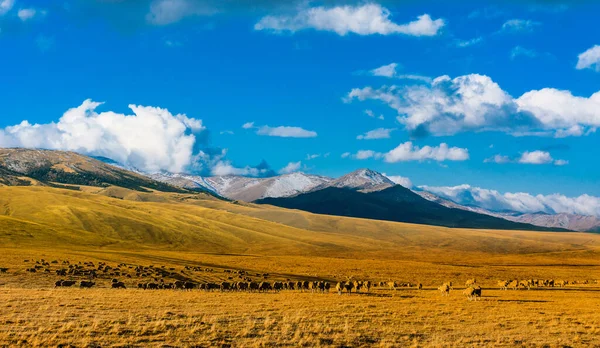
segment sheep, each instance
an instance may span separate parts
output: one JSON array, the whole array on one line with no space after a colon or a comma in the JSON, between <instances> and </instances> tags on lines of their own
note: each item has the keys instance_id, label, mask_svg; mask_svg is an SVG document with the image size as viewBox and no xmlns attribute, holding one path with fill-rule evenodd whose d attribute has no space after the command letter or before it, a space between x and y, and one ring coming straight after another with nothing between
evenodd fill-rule
<instances>
[{"instance_id":1,"label":"sheep","mask_svg":"<svg viewBox=\"0 0 600 348\"><path fill-rule=\"evenodd\" d=\"M476 279L474 278L472 279L468 279L465 283L465 287L468 287L474 285L476 283Z\"/></svg>"},{"instance_id":2,"label":"sheep","mask_svg":"<svg viewBox=\"0 0 600 348\"><path fill-rule=\"evenodd\" d=\"M80 288L91 288L95 286L95 283L91 281L81 281L80 284Z\"/></svg>"},{"instance_id":3,"label":"sheep","mask_svg":"<svg viewBox=\"0 0 600 348\"><path fill-rule=\"evenodd\" d=\"M396 290L396 289L398 286L399 285L395 282L388 282L387 285L390 289L391 290Z\"/></svg>"},{"instance_id":4,"label":"sheep","mask_svg":"<svg viewBox=\"0 0 600 348\"><path fill-rule=\"evenodd\" d=\"M450 292L450 287L448 283L445 283L437 289L441 292L442 296L449 296Z\"/></svg>"},{"instance_id":5,"label":"sheep","mask_svg":"<svg viewBox=\"0 0 600 348\"><path fill-rule=\"evenodd\" d=\"M112 288L115 289L120 289L118 288L126 289L126 287L124 283L119 281L115 282L114 281L111 285Z\"/></svg>"},{"instance_id":6,"label":"sheep","mask_svg":"<svg viewBox=\"0 0 600 348\"><path fill-rule=\"evenodd\" d=\"M423 287L422 283L418 283L417 286L418 290L422 290L423 288Z\"/></svg>"},{"instance_id":7,"label":"sheep","mask_svg":"<svg viewBox=\"0 0 600 348\"><path fill-rule=\"evenodd\" d=\"M498 281L497 285L503 290L507 290L508 288L508 284L509 286L510 281L504 280L500 280L502 281Z\"/></svg>"}]
</instances>

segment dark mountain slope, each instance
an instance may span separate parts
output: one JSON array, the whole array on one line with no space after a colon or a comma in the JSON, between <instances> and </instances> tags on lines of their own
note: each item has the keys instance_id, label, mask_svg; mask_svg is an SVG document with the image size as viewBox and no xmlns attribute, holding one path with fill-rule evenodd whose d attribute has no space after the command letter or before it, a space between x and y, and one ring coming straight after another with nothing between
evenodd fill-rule
<instances>
[{"instance_id":1,"label":"dark mountain slope","mask_svg":"<svg viewBox=\"0 0 600 348\"><path fill-rule=\"evenodd\" d=\"M426 200L409 190L399 185L380 191L368 193L363 193L348 189L330 187L321 190L286 198L269 198L255 201L259 204L268 204L291 209L297 209L319 214L364 218L379 220L393 221L452 227L490 229L560 231L567 231L563 229L552 229L514 222L490 216L457 209L448 208Z\"/></svg>"}]
</instances>

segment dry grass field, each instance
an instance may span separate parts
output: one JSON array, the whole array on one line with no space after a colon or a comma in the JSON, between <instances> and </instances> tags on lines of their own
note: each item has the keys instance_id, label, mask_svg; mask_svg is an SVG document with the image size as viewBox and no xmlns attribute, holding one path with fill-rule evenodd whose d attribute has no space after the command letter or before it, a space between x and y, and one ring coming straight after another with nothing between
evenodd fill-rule
<instances>
[{"instance_id":1,"label":"dry grass field","mask_svg":"<svg viewBox=\"0 0 600 348\"><path fill-rule=\"evenodd\" d=\"M1 187L0 192L0 269L9 268L0 278L0 347L25 346L121 347L170 346L287 346L384 347L419 346L600 347L600 234L511 231L466 230L315 215L272 207L230 203L199 195L134 192L119 188L83 188L77 191L32 187ZM240 274L255 281L326 281L369 280L373 282L423 283L421 292L414 287L374 287L368 292L344 294L292 290L257 292L182 290L137 290L137 283L185 280L196 284L240 281ZM56 271L73 266L89 269L110 264L111 270L98 272L93 289L53 287L57 279L88 280L88 275L57 276ZM565 287L534 287L529 290L500 290L496 282L511 279L540 279L567 280L573 283ZM462 293L466 279L476 278L483 290L481 300L469 301ZM436 287L451 280L455 285L449 296L442 296ZM128 289L111 289L112 278L124 282ZM39 266L35 273L26 271Z\"/></svg>"}]
</instances>

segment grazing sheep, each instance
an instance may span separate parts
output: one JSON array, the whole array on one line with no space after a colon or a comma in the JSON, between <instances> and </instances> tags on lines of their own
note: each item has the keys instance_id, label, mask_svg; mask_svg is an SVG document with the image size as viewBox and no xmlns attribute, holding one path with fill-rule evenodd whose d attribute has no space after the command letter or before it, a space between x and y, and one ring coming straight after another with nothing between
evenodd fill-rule
<instances>
[{"instance_id":1,"label":"grazing sheep","mask_svg":"<svg viewBox=\"0 0 600 348\"><path fill-rule=\"evenodd\" d=\"M507 290L508 288L508 284L509 286L510 281L504 280L500 281L498 281L497 285L503 290Z\"/></svg>"},{"instance_id":2,"label":"grazing sheep","mask_svg":"<svg viewBox=\"0 0 600 348\"><path fill-rule=\"evenodd\" d=\"M354 288L354 284L351 282L346 282L344 285L344 289L345 289L347 293L351 293L353 288Z\"/></svg>"},{"instance_id":3,"label":"grazing sheep","mask_svg":"<svg viewBox=\"0 0 600 348\"><path fill-rule=\"evenodd\" d=\"M338 282L336 285L336 290L338 293L338 295L341 295L344 288L344 286L343 282Z\"/></svg>"},{"instance_id":4,"label":"grazing sheep","mask_svg":"<svg viewBox=\"0 0 600 348\"><path fill-rule=\"evenodd\" d=\"M531 287L531 282L528 280L522 280L519 282L519 286L524 287L522 288L527 288L529 291Z\"/></svg>"},{"instance_id":5,"label":"grazing sheep","mask_svg":"<svg viewBox=\"0 0 600 348\"><path fill-rule=\"evenodd\" d=\"M363 281L363 287L367 290L365 291L369 292L372 286L372 282L370 281Z\"/></svg>"},{"instance_id":6,"label":"grazing sheep","mask_svg":"<svg viewBox=\"0 0 600 348\"><path fill-rule=\"evenodd\" d=\"M395 282L388 282L387 285L390 289L391 290L396 290L396 289L398 286L399 285Z\"/></svg>"},{"instance_id":7,"label":"grazing sheep","mask_svg":"<svg viewBox=\"0 0 600 348\"><path fill-rule=\"evenodd\" d=\"M55 287L61 287L62 285L63 280L59 280L55 282Z\"/></svg>"},{"instance_id":8,"label":"grazing sheep","mask_svg":"<svg viewBox=\"0 0 600 348\"><path fill-rule=\"evenodd\" d=\"M463 292L463 294L470 300L476 300L477 298L481 298L482 289L478 286L473 286L466 288Z\"/></svg>"},{"instance_id":9,"label":"grazing sheep","mask_svg":"<svg viewBox=\"0 0 600 348\"><path fill-rule=\"evenodd\" d=\"M231 284L228 282L222 282L220 285L220 291L230 291L231 289Z\"/></svg>"},{"instance_id":10,"label":"grazing sheep","mask_svg":"<svg viewBox=\"0 0 600 348\"><path fill-rule=\"evenodd\" d=\"M282 291L284 286L283 282L274 282L273 286L273 290L275 290L277 292L281 291L281 289Z\"/></svg>"},{"instance_id":11,"label":"grazing sheep","mask_svg":"<svg viewBox=\"0 0 600 348\"><path fill-rule=\"evenodd\" d=\"M513 280L511 281L510 281L508 285L507 286L507 287L512 289L514 290L518 290L519 286L519 282L517 280Z\"/></svg>"},{"instance_id":12,"label":"grazing sheep","mask_svg":"<svg viewBox=\"0 0 600 348\"><path fill-rule=\"evenodd\" d=\"M250 282L249 285L249 290L252 291L259 291L259 288L260 284L256 282Z\"/></svg>"},{"instance_id":13,"label":"grazing sheep","mask_svg":"<svg viewBox=\"0 0 600 348\"><path fill-rule=\"evenodd\" d=\"M325 285L325 287L324 291L326 292L330 292L329 291L331 287L331 284L329 282L325 282L324 287Z\"/></svg>"},{"instance_id":14,"label":"grazing sheep","mask_svg":"<svg viewBox=\"0 0 600 348\"><path fill-rule=\"evenodd\" d=\"M450 292L450 287L448 283L445 283L437 289L441 292L442 296L449 296Z\"/></svg>"},{"instance_id":15,"label":"grazing sheep","mask_svg":"<svg viewBox=\"0 0 600 348\"><path fill-rule=\"evenodd\" d=\"M115 282L114 281L111 285L112 288L115 289L120 289L118 288L126 289L126 287L124 283L119 281Z\"/></svg>"},{"instance_id":16,"label":"grazing sheep","mask_svg":"<svg viewBox=\"0 0 600 348\"><path fill-rule=\"evenodd\" d=\"M564 287L569 284L568 283L568 282L564 280L558 280L560 281L556 281L554 284L559 287Z\"/></svg>"},{"instance_id":17,"label":"grazing sheep","mask_svg":"<svg viewBox=\"0 0 600 348\"><path fill-rule=\"evenodd\" d=\"M423 289L423 285L420 283L418 283L417 286L418 290L422 290Z\"/></svg>"},{"instance_id":18,"label":"grazing sheep","mask_svg":"<svg viewBox=\"0 0 600 348\"><path fill-rule=\"evenodd\" d=\"M75 281L69 280L71 281L62 281L60 286L63 287L71 287L76 284L76 281Z\"/></svg>"},{"instance_id":19,"label":"grazing sheep","mask_svg":"<svg viewBox=\"0 0 600 348\"><path fill-rule=\"evenodd\" d=\"M272 290L272 287L270 283L268 282L262 282L259 284L259 288L258 290L262 292L266 292Z\"/></svg>"},{"instance_id":20,"label":"grazing sheep","mask_svg":"<svg viewBox=\"0 0 600 348\"><path fill-rule=\"evenodd\" d=\"M80 288L91 288L95 286L95 283L91 281L81 281L80 284Z\"/></svg>"}]
</instances>

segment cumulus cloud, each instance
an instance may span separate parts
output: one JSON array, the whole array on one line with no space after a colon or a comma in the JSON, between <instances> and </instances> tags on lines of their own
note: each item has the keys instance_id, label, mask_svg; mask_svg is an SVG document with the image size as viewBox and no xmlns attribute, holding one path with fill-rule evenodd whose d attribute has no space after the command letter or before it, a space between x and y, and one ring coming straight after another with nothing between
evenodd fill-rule
<instances>
[{"instance_id":1,"label":"cumulus cloud","mask_svg":"<svg viewBox=\"0 0 600 348\"><path fill-rule=\"evenodd\" d=\"M443 143L438 146L424 146L422 147L416 146L411 142L406 142L386 153L377 152L372 150L359 150L356 154L344 153L341 157L346 158L350 157L355 159L362 160L374 158L375 159L382 159L386 162L391 163L413 161L420 161L431 160L439 162L448 161L463 161L469 159L469 154L467 149L455 147L449 147L447 144Z\"/></svg>"},{"instance_id":2,"label":"cumulus cloud","mask_svg":"<svg viewBox=\"0 0 600 348\"><path fill-rule=\"evenodd\" d=\"M455 147L449 147L445 142L436 147L428 146L421 147L413 145L412 142L405 142L384 155L384 160L389 163L392 163L408 161L417 161L432 160L440 162L445 161L463 161L469 159L469 154L467 149Z\"/></svg>"},{"instance_id":3,"label":"cumulus cloud","mask_svg":"<svg viewBox=\"0 0 600 348\"><path fill-rule=\"evenodd\" d=\"M357 135L357 139L361 140L382 139L390 138L390 135L392 131L397 130L394 128L380 128L373 130L369 131L362 135Z\"/></svg>"},{"instance_id":4,"label":"cumulus cloud","mask_svg":"<svg viewBox=\"0 0 600 348\"><path fill-rule=\"evenodd\" d=\"M584 69L593 69L598 72L600 72L600 45L595 45L584 52L578 55L578 61L575 68L579 70Z\"/></svg>"},{"instance_id":5,"label":"cumulus cloud","mask_svg":"<svg viewBox=\"0 0 600 348\"><path fill-rule=\"evenodd\" d=\"M0 130L0 147L14 147L41 148L74 151L86 154L107 157L121 163L130 165L139 169L150 172L165 170L179 173L194 163L196 136L205 130L201 120L189 117L183 114L173 114L165 109L134 105L128 105L133 114L128 115L109 111L100 113L95 110L103 103L86 100L79 107L68 109L56 123L40 124L31 124L27 121Z\"/></svg>"},{"instance_id":6,"label":"cumulus cloud","mask_svg":"<svg viewBox=\"0 0 600 348\"><path fill-rule=\"evenodd\" d=\"M413 183L412 182L408 177L398 176L392 176L384 174L386 177L396 184L397 184L409 189L413 187Z\"/></svg>"},{"instance_id":7,"label":"cumulus cloud","mask_svg":"<svg viewBox=\"0 0 600 348\"><path fill-rule=\"evenodd\" d=\"M0 0L0 16L4 15L10 11L13 7L15 2L14 0Z\"/></svg>"},{"instance_id":8,"label":"cumulus cloud","mask_svg":"<svg viewBox=\"0 0 600 348\"><path fill-rule=\"evenodd\" d=\"M372 100L376 100L388 105L398 113L397 119L410 132L417 136L428 135L451 135L467 131L500 131L515 135L546 135L567 136L586 135L594 131L600 124L600 91L588 97L573 96L570 91L547 88L529 91L516 99L503 90L487 75L471 74L453 78L444 75L434 79L430 85L384 86L377 89L370 87L352 89L343 100L346 102Z\"/></svg>"},{"instance_id":9,"label":"cumulus cloud","mask_svg":"<svg viewBox=\"0 0 600 348\"><path fill-rule=\"evenodd\" d=\"M279 174L288 174L296 172L300 170L302 164L301 161L297 161L299 162L291 162L286 165L286 166L279 170Z\"/></svg>"},{"instance_id":10,"label":"cumulus cloud","mask_svg":"<svg viewBox=\"0 0 600 348\"><path fill-rule=\"evenodd\" d=\"M419 15L415 21L404 24L396 24L390 19L391 14L389 10L377 4L370 3L358 6L345 5L347 6L302 8L296 14L289 16L265 16L254 26L255 30L267 30L277 32L294 32L309 29L334 32L342 36L352 33L359 35L367 35L378 34L382 35L401 34L416 36L435 36L445 24L443 19L433 19L427 14Z\"/></svg>"},{"instance_id":11,"label":"cumulus cloud","mask_svg":"<svg viewBox=\"0 0 600 348\"><path fill-rule=\"evenodd\" d=\"M530 32L534 31L535 28L541 25L541 23L536 21L520 19L511 19L504 22L500 31L506 33L511 33Z\"/></svg>"},{"instance_id":12,"label":"cumulus cloud","mask_svg":"<svg viewBox=\"0 0 600 348\"><path fill-rule=\"evenodd\" d=\"M553 159L549 152L537 150L529 152L527 151L522 154L518 161L519 163L530 164L547 164L553 162Z\"/></svg>"},{"instance_id":13,"label":"cumulus cloud","mask_svg":"<svg viewBox=\"0 0 600 348\"><path fill-rule=\"evenodd\" d=\"M467 185L458 185L460 186L448 187L419 186L419 188L437 195L464 205L475 205L493 211L514 211L524 213L530 213L543 212L551 214L560 213L566 213L586 215L600 217L600 197L596 197L587 195L583 195L576 197L568 197L560 194L542 195L532 195L528 193L501 193L495 190L484 189Z\"/></svg>"}]
</instances>

